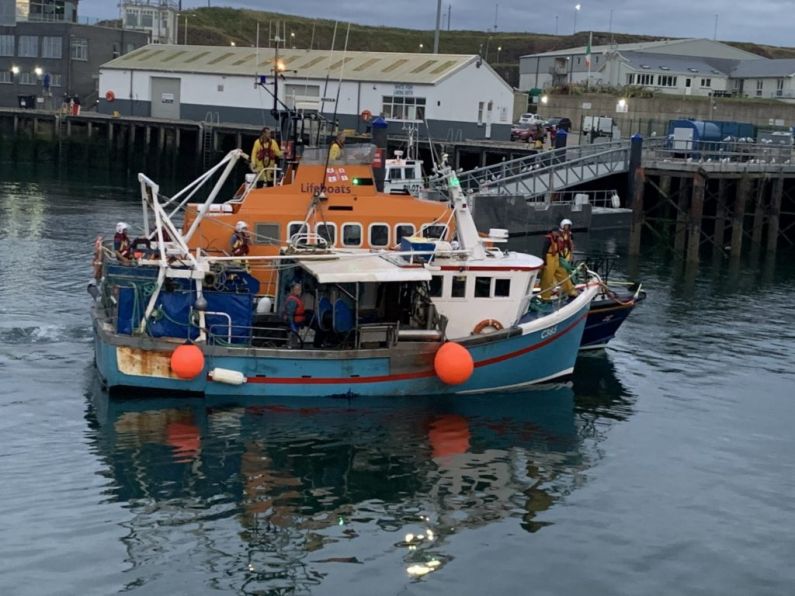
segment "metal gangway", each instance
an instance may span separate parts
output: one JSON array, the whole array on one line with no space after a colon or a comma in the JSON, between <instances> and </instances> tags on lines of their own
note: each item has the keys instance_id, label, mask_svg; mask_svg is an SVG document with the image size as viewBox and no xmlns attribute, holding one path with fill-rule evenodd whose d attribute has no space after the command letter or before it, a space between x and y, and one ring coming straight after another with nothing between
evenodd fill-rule
<instances>
[{"instance_id":1,"label":"metal gangway","mask_svg":"<svg viewBox=\"0 0 795 596\"><path fill-rule=\"evenodd\" d=\"M493 195L520 196L531 200L612 175L629 172L630 140L621 140L610 142L571 146L542 152L460 173L458 178L462 188L468 193L476 195Z\"/></svg>"}]
</instances>

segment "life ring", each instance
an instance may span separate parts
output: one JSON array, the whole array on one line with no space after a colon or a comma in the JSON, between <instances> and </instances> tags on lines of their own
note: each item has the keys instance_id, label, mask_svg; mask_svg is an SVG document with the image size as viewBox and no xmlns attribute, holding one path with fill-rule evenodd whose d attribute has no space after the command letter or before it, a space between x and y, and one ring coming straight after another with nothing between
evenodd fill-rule
<instances>
[{"instance_id":1,"label":"life ring","mask_svg":"<svg viewBox=\"0 0 795 596\"><path fill-rule=\"evenodd\" d=\"M111 102L115 101L115 94L112 90L108 90L105 95L105 98L107 102Z\"/></svg>"},{"instance_id":2,"label":"life ring","mask_svg":"<svg viewBox=\"0 0 795 596\"><path fill-rule=\"evenodd\" d=\"M368 110L363 110L361 113L361 117L364 122L368 122L371 120L372 116L372 112Z\"/></svg>"},{"instance_id":3,"label":"life ring","mask_svg":"<svg viewBox=\"0 0 795 596\"><path fill-rule=\"evenodd\" d=\"M93 265L94 277L96 280L100 280L102 276L103 253L102 240L102 236L97 236L94 247L94 254Z\"/></svg>"},{"instance_id":4,"label":"life ring","mask_svg":"<svg viewBox=\"0 0 795 596\"><path fill-rule=\"evenodd\" d=\"M487 319L478 323L473 329L472 334L475 335L482 333L485 328L492 327L496 331L500 331L504 328L502 324L497 320L491 319Z\"/></svg>"}]
</instances>

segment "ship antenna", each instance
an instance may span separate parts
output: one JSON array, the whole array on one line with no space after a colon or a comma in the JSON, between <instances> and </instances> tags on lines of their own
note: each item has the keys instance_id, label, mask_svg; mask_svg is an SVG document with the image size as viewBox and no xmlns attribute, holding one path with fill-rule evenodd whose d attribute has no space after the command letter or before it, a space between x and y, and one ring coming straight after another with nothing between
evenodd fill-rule
<instances>
[{"instance_id":1,"label":"ship antenna","mask_svg":"<svg viewBox=\"0 0 795 596\"><path fill-rule=\"evenodd\" d=\"M322 119L325 107L325 98L326 98L330 74L330 68L329 68L326 75L319 114ZM333 64L333 60L336 42L336 38L338 23L338 21L335 21L332 39L331 50L329 56L330 61L329 65ZM315 145L320 146L320 124L319 122Z\"/></svg>"},{"instance_id":2,"label":"ship antenna","mask_svg":"<svg viewBox=\"0 0 795 596\"><path fill-rule=\"evenodd\" d=\"M345 41L343 52L343 58L341 62L339 78L335 101L335 106L332 121L335 125L337 120L338 110L340 94L346 59L351 23L349 22L348 24ZM321 191L325 191L325 185L328 172L328 168L330 156L330 150L326 155L325 168L324 166L323 179L321 185Z\"/></svg>"}]
</instances>

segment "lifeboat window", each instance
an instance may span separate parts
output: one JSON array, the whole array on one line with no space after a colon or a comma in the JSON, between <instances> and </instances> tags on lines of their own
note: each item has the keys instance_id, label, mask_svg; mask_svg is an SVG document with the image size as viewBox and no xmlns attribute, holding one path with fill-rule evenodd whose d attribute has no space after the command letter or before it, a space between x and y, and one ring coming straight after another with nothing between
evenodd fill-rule
<instances>
[{"instance_id":1,"label":"lifeboat window","mask_svg":"<svg viewBox=\"0 0 795 596\"><path fill-rule=\"evenodd\" d=\"M288 232L286 240L289 242L297 235L303 235L307 234L308 230L308 225L304 222L291 222L288 226Z\"/></svg>"},{"instance_id":2,"label":"lifeboat window","mask_svg":"<svg viewBox=\"0 0 795 596\"><path fill-rule=\"evenodd\" d=\"M489 298L491 289L491 277L476 277L475 281L475 285L474 294L475 298Z\"/></svg>"},{"instance_id":3,"label":"lifeboat window","mask_svg":"<svg viewBox=\"0 0 795 596\"><path fill-rule=\"evenodd\" d=\"M389 181L403 180L403 172L402 168L389 168Z\"/></svg>"},{"instance_id":4,"label":"lifeboat window","mask_svg":"<svg viewBox=\"0 0 795 596\"><path fill-rule=\"evenodd\" d=\"M467 276L463 275L458 276L454 276L452 281L452 285L451 298L464 298L466 295L466 290Z\"/></svg>"},{"instance_id":5,"label":"lifeboat window","mask_svg":"<svg viewBox=\"0 0 795 596\"><path fill-rule=\"evenodd\" d=\"M280 227L279 223L256 223L254 238L252 239L255 244L268 245L277 245L281 244Z\"/></svg>"},{"instance_id":6,"label":"lifeboat window","mask_svg":"<svg viewBox=\"0 0 795 596\"><path fill-rule=\"evenodd\" d=\"M362 245L362 228L361 224L355 223L345 223L342 228L342 244L345 246L357 247Z\"/></svg>"},{"instance_id":7,"label":"lifeboat window","mask_svg":"<svg viewBox=\"0 0 795 596\"><path fill-rule=\"evenodd\" d=\"M511 279L496 279L495 282L494 297L506 297L510 296L510 291Z\"/></svg>"},{"instance_id":8,"label":"lifeboat window","mask_svg":"<svg viewBox=\"0 0 795 596\"><path fill-rule=\"evenodd\" d=\"M389 245L389 227L387 224L371 224L369 227L369 234L370 246L375 247L383 247Z\"/></svg>"},{"instance_id":9,"label":"lifeboat window","mask_svg":"<svg viewBox=\"0 0 795 596\"><path fill-rule=\"evenodd\" d=\"M439 275L434 275L431 279L429 287L429 293L430 297L441 297L443 293L443 276Z\"/></svg>"},{"instance_id":10,"label":"lifeboat window","mask_svg":"<svg viewBox=\"0 0 795 596\"><path fill-rule=\"evenodd\" d=\"M319 237L325 239L329 244L331 246L335 245L336 241L336 224L330 223L325 224L318 224L316 227L316 232Z\"/></svg>"},{"instance_id":11,"label":"lifeboat window","mask_svg":"<svg viewBox=\"0 0 795 596\"><path fill-rule=\"evenodd\" d=\"M439 225L423 225L421 233L423 237L429 238L440 239L444 239L447 234L447 226L443 224Z\"/></svg>"},{"instance_id":12,"label":"lifeboat window","mask_svg":"<svg viewBox=\"0 0 795 596\"><path fill-rule=\"evenodd\" d=\"M397 224L395 227L395 232L396 244L400 242L403 237L409 237L413 235L415 231L414 225L410 224Z\"/></svg>"}]
</instances>

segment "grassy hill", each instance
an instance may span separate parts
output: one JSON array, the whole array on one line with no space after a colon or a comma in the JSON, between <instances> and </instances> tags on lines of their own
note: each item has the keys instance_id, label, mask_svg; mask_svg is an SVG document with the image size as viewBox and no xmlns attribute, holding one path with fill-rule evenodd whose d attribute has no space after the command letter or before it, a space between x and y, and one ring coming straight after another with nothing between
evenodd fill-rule
<instances>
[{"instance_id":1,"label":"grassy hill","mask_svg":"<svg viewBox=\"0 0 795 596\"><path fill-rule=\"evenodd\" d=\"M301 17L283 14L230 8L201 8L186 12L180 18L179 42L184 43L184 15L188 15L188 43L199 45L228 45L233 42L239 46L254 46L257 38L257 22L260 26L260 47L268 46L269 32L274 37L279 29L283 38L286 34L288 47L323 49L331 47L335 21ZM441 31L439 52L457 54L480 54L511 84L517 86L519 56L587 45L589 32L557 36L550 34L470 31ZM348 50L360 51L431 52L433 45L434 31L380 27L351 24ZM740 42L728 42L728 44L767 58L795 58L795 48L783 48ZM658 37L593 31L593 46L609 44L611 40L618 44L662 39ZM339 23L337 31L336 50L343 50L347 24Z\"/></svg>"}]
</instances>

